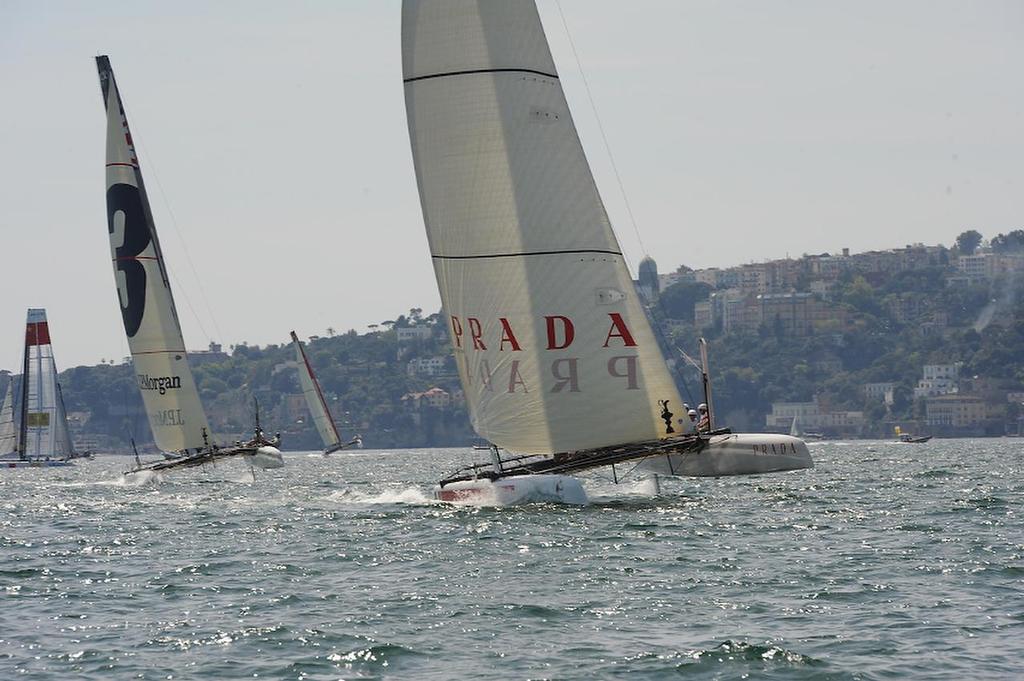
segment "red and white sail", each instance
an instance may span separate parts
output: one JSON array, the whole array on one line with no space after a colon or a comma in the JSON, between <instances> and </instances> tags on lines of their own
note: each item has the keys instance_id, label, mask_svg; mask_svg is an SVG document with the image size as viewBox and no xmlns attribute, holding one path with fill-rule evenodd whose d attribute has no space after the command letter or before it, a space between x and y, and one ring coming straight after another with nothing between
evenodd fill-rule
<instances>
[{"instance_id":1,"label":"red and white sail","mask_svg":"<svg viewBox=\"0 0 1024 681\"><path fill-rule=\"evenodd\" d=\"M29 309L27 315L21 397L21 418L18 451L21 458L34 459L67 459L74 453L57 382L57 372L45 309Z\"/></svg>"},{"instance_id":2,"label":"red and white sail","mask_svg":"<svg viewBox=\"0 0 1024 681\"><path fill-rule=\"evenodd\" d=\"M96 59L107 118L106 176L107 219L116 285L135 374L157 446L165 451L194 450L204 446L209 427L188 362L181 329L131 134L108 57L99 55Z\"/></svg>"},{"instance_id":3,"label":"red and white sail","mask_svg":"<svg viewBox=\"0 0 1024 681\"><path fill-rule=\"evenodd\" d=\"M662 402L678 415L683 405L639 300L586 159L533 0L406 0L403 5L402 44L406 105L413 156L428 239L459 371L476 432L499 446L525 453L570 451L659 438L671 434L662 415Z\"/></svg>"},{"instance_id":4,"label":"red and white sail","mask_svg":"<svg viewBox=\"0 0 1024 681\"><path fill-rule=\"evenodd\" d=\"M291 336L295 350L300 384L313 421L326 449L333 448L341 443L341 438L315 375L296 333L292 331Z\"/></svg>"}]
</instances>

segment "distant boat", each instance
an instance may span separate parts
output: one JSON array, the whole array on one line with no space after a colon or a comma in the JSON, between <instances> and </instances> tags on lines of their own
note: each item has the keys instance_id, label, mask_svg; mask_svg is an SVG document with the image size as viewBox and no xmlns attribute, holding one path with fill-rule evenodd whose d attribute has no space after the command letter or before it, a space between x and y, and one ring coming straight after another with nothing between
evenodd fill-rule
<instances>
[{"instance_id":1,"label":"distant boat","mask_svg":"<svg viewBox=\"0 0 1024 681\"><path fill-rule=\"evenodd\" d=\"M278 438L268 438L259 426L258 413L252 440L222 447L214 442L190 367L164 261L133 141L109 60L105 55L96 59L107 118L106 177L106 195L108 226L114 271L123 321L133 362L136 383L140 391L156 445L172 457L143 465L136 456L137 467L129 472L162 471L199 466L229 458L240 458L256 468L277 468L283 466Z\"/></svg>"},{"instance_id":2,"label":"distant boat","mask_svg":"<svg viewBox=\"0 0 1024 681\"><path fill-rule=\"evenodd\" d=\"M656 341L600 197L571 116L535 4L528 0L493 2L405 0L402 19L403 72L409 132L426 231L456 362L475 432L491 444L491 460L466 467L441 480L436 494L442 501L494 497L499 504L533 500L584 503L586 495L573 473L630 462L673 475L719 476L801 469L813 465L804 442L785 435L733 434L726 430L690 435L680 433L683 402Z\"/></svg>"},{"instance_id":3,"label":"distant boat","mask_svg":"<svg viewBox=\"0 0 1024 681\"><path fill-rule=\"evenodd\" d=\"M789 433L791 436L801 438L807 440L820 440L825 439L824 434L810 431L803 431L799 424L799 416L794 416Z\"/></svg>"},{"instance_id":4,"label":"distant boat","mask_svg":"<svg viewBox=\"0 0 1024 681\"><path fill-rule=\"evenodd\" d=\"M361 437L357 435L347 442L343 442L323 395L320 386L296 333L292 330L291 337L295 348L299 379L306 402L317 430L324 444L324 455L350 448L360 448L362 444Z\"/></svg>"},{"instance_id":5,"label":"distant boat","mask_svg":"<svg viewBox=\"0 0 1024 681\"><path fill-rule=\"evenodd\" d=\"M51 343L45 309L28 309L19 400L19 424L15 425L13 377L9 383L3 404L0 408L0 467L63 466L84 455L76 452L69 430Z\"/></svg>"},{"instance_id":6,"label":"distant boat","mask_svg":"<svg viewBox=\"0 0 1024 681\"><path fill-rule=\"evenodd\" d=\"M932 439L932 436L915 436L909 433L902 432L900 427L896 426L894 430L897 437L897 442L904 443L915 443L913 444L925 443Z\"/></svg>"}]
</instances>

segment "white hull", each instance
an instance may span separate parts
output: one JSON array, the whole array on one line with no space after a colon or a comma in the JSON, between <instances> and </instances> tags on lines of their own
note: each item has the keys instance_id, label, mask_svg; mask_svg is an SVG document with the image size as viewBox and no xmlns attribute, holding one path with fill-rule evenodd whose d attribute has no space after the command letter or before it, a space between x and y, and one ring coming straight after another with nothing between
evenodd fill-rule
<instances>
[{"instance_id":1,"label":"white hull","mask_svg":"<svg viewBox=\"0 0 1024 681\"><path fill-rule=\"evenodd\" d=\"M28 468L51 467L60 467L74 465L69 460L40 460L34 459L32 460L0 460L0 468Z\"/></svg>"},{"instance_id":2,"label":"white hull","mask_svg":"<svg viewBox=\"0 0 1024 681\"><path fill-rule=\"evenodd\" d=\"M640 468L649 472L667 475L701 477L713 477L769 473L812 468L813 464L808 448L802 440L788 435L768 434L729 434L712 437L708 446L698 452L652 457L641 462Z\"/></svg>"},{"instance_id":3,"label":"white hull","mask_svg":"<svg viewBox=\"0 0 1024 681\"><path fill-rule=\"evenodd\" d=\"M524 475L502 478L492 482L486 479L468 480L449 483L434 490L435 499L447 502L473 505L494 506L503 506L528 503L556 503L576 505L585 505L588 501L586 493L577 479L563 475Z\"/></svg>"},{"instance_id":4,"label":"white hull","mask_svg":"<svg viewBox=\"0 0 1024 681\"><path fill-rule=\"evenodd\" d=\"M260 446L253 455L251 463L254 467L262 469L272 469L284 467L283 457L280 451L276 447L268 446Z\"/></svg>"}]
</instances>

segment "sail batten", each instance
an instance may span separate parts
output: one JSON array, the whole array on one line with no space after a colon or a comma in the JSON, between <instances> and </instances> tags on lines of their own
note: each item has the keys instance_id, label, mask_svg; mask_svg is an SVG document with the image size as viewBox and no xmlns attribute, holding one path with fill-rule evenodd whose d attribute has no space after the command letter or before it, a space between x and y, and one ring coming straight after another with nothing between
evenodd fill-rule
<instances>
[{"instance_id":1,"label":"sail batten","mask_svg":"<svg viewBox=\"0 0 1024 681\"><path fill-rule=\"evenodd\" d=\"M209 427L189 364L179 320L133 141L109 59L101 56L96 58L107 117L106 184L108 227L115 280L124 325L133 361L136 381L141 393L155 442L160 449L171 452L203 449L210 440Z\"/></svg>"},{"instance_id":2,"label":"sail batten","mask_svg":"<svg viewBox=\"0 0 1024 681\"><path fill-rule=\"evenodd\" d=\"M532 1L406 0L403 5L403 73L410 138L428 240L455 357L475 431L497 445L527 454L570 451L659 438L671 434L674 417L663 418L663 404L681 416L681 402L635 289L579 141L535 5Z\"/></svg>"}]
</instances>

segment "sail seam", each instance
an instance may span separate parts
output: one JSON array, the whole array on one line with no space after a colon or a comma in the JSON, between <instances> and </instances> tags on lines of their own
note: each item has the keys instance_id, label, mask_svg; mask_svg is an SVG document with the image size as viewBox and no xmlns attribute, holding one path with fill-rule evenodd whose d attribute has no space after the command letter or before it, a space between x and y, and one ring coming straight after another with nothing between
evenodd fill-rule
<instances>
[{"instance_id":1,"label":"sail seam","mask_svg":"<svg viewBox=\"0 0 1024 681\"><path fill-rule=\"evenodd\" d=\"M114 163L107 163L105 167L120 166L129 167L138 169L138 165L129 163L124 163L116 162Z\"/></svg>"},{"instance_id":2,"label":"sail seam","mask_svg":"<svg viewBox=\"0 0 1024 681\"><path fill-rule=\"evenodd\" d=\"M618 251L595 249L572 249L568 250L532 251L527 252L482 254L472 255L444 255L432 254L432 258L446 260L483 259L496 258L570 254L602 254L613 255L621 257L622 253Z\"/></svg>"},{"instance_id":3,"label":"sail seam","mask_svg":"<svg viewBox=\"0 0 1024 681\"><path fill-rule=\"evenodd\" d=\"M133 356L138 355L161 354L182 353L187 352L183 349L179 350L163 350L149 351L133 352L131 353Z\"/></svg>"},{"instance_id":4,"label":"sail seam","mask_svg":"<svg viewBox=\"0 0 1024 681\"><path fill-rule=\"evenodd\" d=\"M402 80L405 83L409 83L424 80L456 76L490 73L529 73L558 80L558 75L532 69L520 68L486 68L484 69L476 69L444 72L411 77Z\"/></svg>"}]
</instances>

